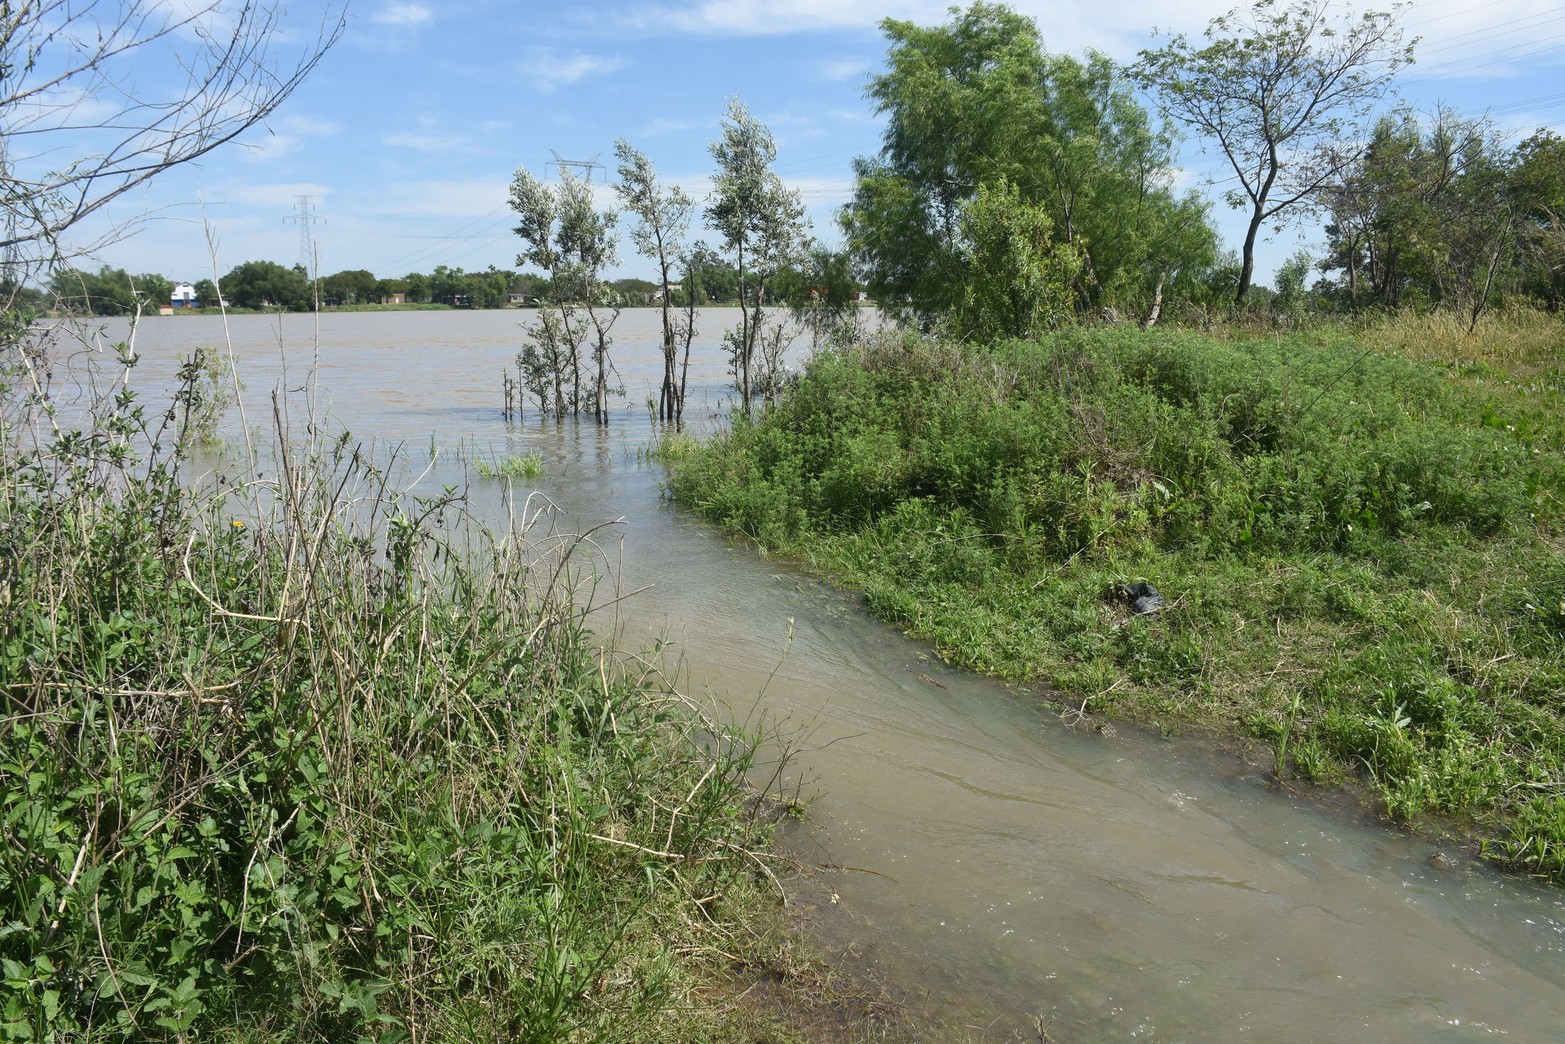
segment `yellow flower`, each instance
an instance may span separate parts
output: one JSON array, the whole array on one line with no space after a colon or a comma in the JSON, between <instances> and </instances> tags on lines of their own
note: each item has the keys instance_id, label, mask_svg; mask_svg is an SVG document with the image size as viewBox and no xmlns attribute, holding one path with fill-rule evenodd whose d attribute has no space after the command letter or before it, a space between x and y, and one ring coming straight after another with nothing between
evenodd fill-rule
<instances>
[{"instance_id":1,"label":"yellow flower","mask_svg":"<svg viewBox=\"0 0 1565 1044\"><path fill-rule=\"evenodd\" d=\"M230 521L230 526L235 529L245 529L245 524L243 521L235 519Z\"/></svg>"}]
</instances>

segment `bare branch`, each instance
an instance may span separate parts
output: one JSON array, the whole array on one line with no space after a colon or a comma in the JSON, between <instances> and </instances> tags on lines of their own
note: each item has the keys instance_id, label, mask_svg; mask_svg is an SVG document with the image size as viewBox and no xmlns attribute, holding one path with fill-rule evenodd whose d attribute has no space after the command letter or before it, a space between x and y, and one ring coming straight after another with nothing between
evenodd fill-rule
<instances>
[{"instance_id":1,"label":"bare branch","mask_svg":"<svg viewBox=\"0 0 1565 1044\"><path fill-rule=\"evenodd\" d=\"M59 238L79 222L168 169L196 160L266 119L292 94L340 37L345 27L343 6L328 7L314 36L287 62L279 63L284 10L280 0L244 0L233 7L212 2L183 13L155 0L25 0L0 5L0 193L7 221L0 231L0 247L14 264L22 254L57 255Z\"/></svg>"}]
</instances>

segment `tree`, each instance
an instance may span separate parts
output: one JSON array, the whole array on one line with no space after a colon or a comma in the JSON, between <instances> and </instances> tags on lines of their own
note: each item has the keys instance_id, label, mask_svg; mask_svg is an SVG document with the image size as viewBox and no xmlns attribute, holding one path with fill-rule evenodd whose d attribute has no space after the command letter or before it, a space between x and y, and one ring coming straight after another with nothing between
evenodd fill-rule
<instances>
[{"instance_id":1,"label":"tree","mask_svg":"<svg viewBox=\"0 0 1565 1044\"><path fill-rule=\"evenodd\" d=\"M406 302L409 289L407 281L403 279L391 278L377 280L373 293L375 300L384 303L389 301L399 294L403 295Z\"/></svg>"},{"instance_id":2,"label":"tree","mask_svg":"<svg viewBox=\"0 0 1565 1044\"><path fill-rule=\"evenodd\" d=\"M376 292L377 281L373 273L366 270L345 270L323 278L320 289L328 300L338 304L359 304L368 303L378 300Z\"/></svg>"},{"instance_id":3,"label":"tree","mask_svg":"<svg viewBox=\"0 0 1565 1044\"><path fill-rule=\"evenodd\" d=\"M1164 282L1192 283L1215 258L1216 240L1203 204L1191 194L1176 197L1171 188L1172 134L1152 125L1121 71L1103 55L1090 54L1083 60L1044 53L1035 22L1002 5L976 2L944 26L928 27L887 19L881 29L891 41L887 71L873 79L868 92L886 123L880 155L856 161L857 188L841 219L850 249L873 296L885 307L904 307L925 325L962 308L969 290L964 215L986 185L992 192L1007 184L1021 203L1040 208L1056 236L1082 259L1066 294L1080 312L1115 306L1144 308Z\"/></svg>"},{"instance_id":4,"label":"tree","mask_svg":"<svg viewBox=\"0 0 1565 1044\"><path fill-rule=\"evenodd\" d=\"M155 303L126 270L101 266L96 272L80 271L70 268L60 268L53 274L49 286L57 307L69 313L103 316L128 316L137 314L141 307Z\"/></svg>"},{"instance_id":5,"label":"tree","mask_svg":"<svg viewBox=\"0 0 1565 1044\"><path fill-rule=\"evenodd\" d=\"M261 260L246 262L237 266L221 279L218 288L227 303L236 307L257 309L278 308L297 310L309 309L312 304L312 289L309 281L301 267L288 268L274 262Z\"/></svg>"},{"instance_id":6,"label":"tree","mask_svg":"<svg viewBox=\"0 0 1565 1044\"><path fill-rule=\"evenodd\" d=\"M798 193L787 189L771 167L776 158L776 147L770 132L737 97L729 100L720 138L708 147L719 168L713 178L713 192L706 209L706 216L723 238L723 244L734 257L739 276L741 326L725 336L743 410L748 414L757 390L773 399L777 389L777 364L785 347L781 328L768 330L764 305L767 283L777 272L798 262L808 242L803 201Z\"/></svg>"},{"instance_id":7,"label":"tree","mask_svg":"<svg viewBox=\"0 0 1565 1044\"><path fill-rule=\"evenodd\" d=\"M1520 244L1525 266L1523 288L1555 311L1565 305L1565 139L1549 130L1540 129L1516 148L1511 190L1520 221Z\"/></svg>"},{"instance_id":8,"label":"tree","mask_svg":"<svg viewBox=\"0 0 1565 1044\"><path fill-rule=\"evenodd\" d=\"M426 303L431 300L430 284L429 277L421 273L413 272L403 277L407 287L406 293L408 302Z\"/></svg>"},{"instance_id":9,"label":"tree","mask_svg":"<svg viewBox=\"0 0 1565 1044\"><path fill-rule=\"evenodd\" d=\"M1329 15L1331 0L1298 0L1291 6L1279 6L1276 0L1258 0L1248 9L1238 8L1210 22L1200 48L1180 34L1158 49L1142 51L1133 75L1160 99L1165 111L1217 143L1239 186L1224 195L1232 207L1250 210L1235 301L1242 301L1252 283L1255 244L1264 223L1286 221L1336 178L1355 153L1341 145L1359 138L1373 106L1384 96L1398 68L1412 60L1413 44L1403 46L1395 12L1369 12L1336 25Z\"/></svg>"},{"instance_id":10,"label":"tree","mask_svg":"<svg viewBox=\"0 0 1565 1044\"><path fill-rule=\"evenodd\" d=\"M549 295L540 305L537 322L527 328L532 343L525 347L519 359L526 385L545 412L552 409L557 417L583 408L581 351L590 336L593 355L593 415L600 424L608 423L611 329L620 308L606 293L601 274L617 261L616 212L595 210L589 185L566 170L552 190L520 166L511 184L509 204L520 218L515 231L527 245L516 263L537 265L549 276Z\"/></svg>"},{"instance_id":11,"label":"tree","mask_svg":"<svg viewBox=\"0 0 1565 1044\"><path fill-rule=\"evenodd\" d=\"M1366 147L1352 147L1353 157L1343 162L1338 177L1320 189L1318 199L1330 218L1324 272L1341 271L1340 295L1350 307L1369 305L1395 308L1408 304L1442 305L1481 313L1498 283L1515 277L1517 215L1508 173L1509 159L1497 134L1486 119L1465 117L1443 106L1427 118L1406 107L1379 120Z\"/></svg>"},{"instance_id":12,"label":"tree","mask_svg":"<svg viewBox=\"0 0 1565 1044\"><path fill-rule=\"evenodd\" d=\"M664 373L660 391L659 414L662 421L679 424L684 406L683 385L677 378L678 317L671 299L671 286L680 256L683 252L694 203L677 185L659 186L651 162L623 137L615 142L619 180L616 191L625 210L637 218L637 225L631 230L631 241L641 255L654 261L658 268L658 299L661 308Z\"/></svg>"},{"instance_id":13,"label":"tree","mask_svg":"<svg viewBox=\"0 0 1565 1044\"><path fill-rule=\"evenodd\" d=\"M851 256L845 251L837 251L816 243L800 266L780 272L774 281L776 296L786 303L795 322L810 332L812 350L816 350L826 341L853 342L861 335L857 306L858 285L853 273Z\"/></svg>"},{"instance_id":14,"label":"tree","mask_svg":"<svg viewBox=\"0 0 1565 1044\"><path fill-rule=\"evenodd\" d=\"M205 308L214 308L224 304L220 300L216 284L212 280L204 278L193 283L193 290L200 305Z\"/></svg>"},{"instance_id":15,"label":"tree","mask_svg":"<svg viewBox=\"0 0 1565 1044\"><path fill-rule=\"evenodd\" d=\"M969 273L956 315L957 335L981 342L1036 337L1071 316L1069 288L1082 268L1082 257L1071 244L1056 236L1053 224L1042 205L1025 201L1015 186L1004 181L980 186L974 199L965 206L961 217L964 269Z\"/></svg>"},{"instance_id":16,"label":"tree","mask_svg":"<svg viewBox=\"0 0 1565 1044\"><path fill-rule=\"evenodd\" d=\"M16 0L0 4L0 189L5 216L0 245L8 267L61 262L132 230L123 224L92 245L67 248L63 235L119 197L169 169L200 158L268 117L288 98L344 31L343 8L329 6L317 31L289 60L280 62L280 48L295 32L282 24L284 5L270 0L168 4L157 0ZM161 73L131 75L130 66Z\"/></svg>"}]
</instances>

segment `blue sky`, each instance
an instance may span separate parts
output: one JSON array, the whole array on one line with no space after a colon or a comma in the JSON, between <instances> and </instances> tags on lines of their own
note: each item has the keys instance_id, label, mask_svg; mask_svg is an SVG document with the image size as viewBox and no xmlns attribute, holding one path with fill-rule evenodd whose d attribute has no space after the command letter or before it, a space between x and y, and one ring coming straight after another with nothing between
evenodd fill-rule
<instances>
[{"instance_id":1,"label":"blue sky","mask_svg":"<svg viewBox=\"0 0 1565 1044\"><path fill-rule=\"evenodd\" d=\"M206 228L215 235L218 274L248 259L295 263L300 253L298 198L308 196L317 220L310 224L321 274L361 267L386 278L446 266L516 268L507 187L517 166L552 178L552 156L605 163L595 181L612 174L614 139L623 135L652 159L659 172L702 199L711 165L707 150L729 96L738 95L772 130L779 148L778 172L804 195L819 237L837 242L834 212L851 194L851 160L878 151L881 130L862 94L866 80L881 68L887 48L877 23L888 15L934 25L948 20L946 3L917 0L649 0L641 3L490 0L351 0L344 37L279 113L232 145L115 202L102 222L144 222L140 232L95 254L102 263L189 280L212 276ZM1417 63L1399 77L1398 94L1426 111L1441 101L1469 114L1488 113L1518 140L1538 127L1565 128L1565 0L1419 0L1401 13L1408 36L1421 36ZM1198 35L1209 19L1233 6L1224 0L1025 1L1012 6L1036 18L1049 51L1073 53L1094 47L1124 61L1154 43L1152 28ZM1190 138L1184 144L1180 177L1198 188L1223 172L1219 160ZM1272 238L1259 255L1259 275L1267 282L1278 263L1318 235L1290 229ZM1240 242L1243 221L1219 202L1214 210L1229 246ZM625 245L616 275L649 275L652 269ZM305 32L321 8L296 2L290 15ZM82 229L82 242L104 227L95 222Z\"/></svg>"}]
</instances>

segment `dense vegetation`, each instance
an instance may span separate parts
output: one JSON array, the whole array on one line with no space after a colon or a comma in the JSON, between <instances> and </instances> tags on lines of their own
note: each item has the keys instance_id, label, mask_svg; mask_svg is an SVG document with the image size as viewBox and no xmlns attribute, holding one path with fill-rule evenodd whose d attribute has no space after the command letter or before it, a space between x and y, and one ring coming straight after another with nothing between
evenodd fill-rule
<instances>
[{"instance_id":1,"label":"dense vegetation","mask_svg":"<svg viewBox=\"0 0 1565 1044\"><path fill-rule=\"evenodd\" d=\"M1074 328L1039 340L973 349L901 334L819 356L778 407L699 448L671 454L675 495L727 526L800 558L862 591L869 606L971 668L1046 684L1078 714L1127 715L1168 728L1210 724L1270 743L1278 773L1328 781L1363 772L1392 815L1437 814L1472 820L1488 854L1512 865L1565 878L1565 555L1560 508L1565 489L1565 388L1553 319L1536 319L1528 349L1511 356L1416 363L1342 332L1231 340L1180 332ZM1134 616L1122 590L1132 582L1153 582L1167 602L1159 614ZM1405 337L1428 350L1428 334Z\"/></svg>"},{"instance_id":2,"label":"dense vegetation","mask_svg":"<svg viewBox=\"0 0 1565 1044\"><path fill-rule=\"evenodd\" d=\"M868 92L887 122L880 155L857 163L857 193L842 218L853 260L888 314L926 332L839 340L759 419L741 418L705 447L667 441L675 495L729 526L862 589L869 606L973 668L1046 684L1076 717L1123 714L1167 728L1210 726L1270 745L1278 779L1364 777L1392 816L1463 822L1494 859L1565 879L1565 558L1560 233L1565 206L1565 147L1546 130L1509 149L1483 120L1371 110L1411 54L1391 13L1338 24L1326 3L1259 3L1213 20L1200 46L1176 36L1128 70L1046 54L1034 24L1002 5L977 2L936 28L886 20L890 59ZM1169 190L1170 137L1122 86L1126 73L1226 156L1239 185L1224 198L1252 215L1242 258L1217 257L1203 205ZM1311 210L1329 215L1325 260L1298 254L1281 268L1274 291L1250 288L1257 228Z\"/></svg>"},{"instance_id":3,"label":"dense vegetation","mask_svg":"<svg viewBox=\"0 0 1565 1044\"><path fill-rule=\"evenodd\" d=\"M527 508L512 532L486 533L464 515L458 494L403 498L349 439L289 439L222 466L228 477L192 482L172 448L198 442L225 392L214 368L192 359L173 410L146 410L125 387L74 420L24 328L0 382L0 812L0 1040L559 1040L734 1039L747 1021L690 1000L692 991L765 945L741 927L766 916L765 872L753 850L768 833L744 781L753 739L709 718L663 676L655 659L615 658L590 640L591 567L584 538L550 533L548 516Z\"/></svg>"}]
</instances>

